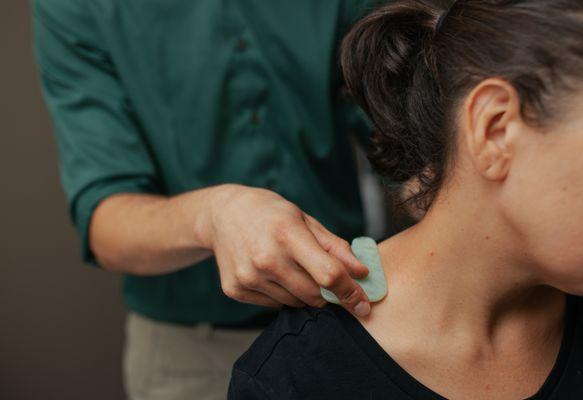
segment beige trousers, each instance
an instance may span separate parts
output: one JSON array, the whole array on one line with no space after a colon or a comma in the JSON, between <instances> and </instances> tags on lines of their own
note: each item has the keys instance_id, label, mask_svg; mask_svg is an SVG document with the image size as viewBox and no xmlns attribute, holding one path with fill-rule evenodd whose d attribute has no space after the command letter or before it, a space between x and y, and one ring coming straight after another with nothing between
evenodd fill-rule
<instances>
[{"instance_id":1,"label":"beige trousers","mask_svg":"<svg viewBox=\"0 0 583 400\"><path fill-rule=\"evenodd\" d=\"M148 319L131 312L127 318L124 363L124 378L128 399L134 400L225 400L233 363L251 344L259 334L260 330L237 330L217 329L208 324L200 324L192 327L169 324Z\"/></svg>"}]
</instances>

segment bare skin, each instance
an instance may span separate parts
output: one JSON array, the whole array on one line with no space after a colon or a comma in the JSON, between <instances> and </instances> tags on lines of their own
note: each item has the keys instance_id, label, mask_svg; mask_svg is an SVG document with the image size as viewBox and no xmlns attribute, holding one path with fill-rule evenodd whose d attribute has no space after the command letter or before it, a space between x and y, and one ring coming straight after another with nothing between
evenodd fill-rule
<instances>
[{"instance_id":1,"label":"bare skin","mask_svg":"<svg viewBox=\"0 0 583 400\"><path fill-rule=\"evenodd\" d=\"M293 204L271 191L238 185L228 184L193 191L173 197L138 194L120 194L105 199L95 210L90 227L90 245L100 264L111 271L140 275L158 275L179 270L214 255L217 260L222 288L226 295L238 301L279 308L282 304L298 307L306 305L321 307L326 303L320 295L319 286L327 288L336 294L349 312L362 316L369 314L370 308L367 296L351 277L364 277L369 271L354 256L347 242L328 231L320 223Z\"/></svg>"},{"instance_id":2,"label":"bare skin","mask_svg":"<svg viewBox=\"0 0 583 400\"><path fill-rule=\"evenodd\" d=\"M559 350L563 332L564 293L552 288L527 284L512 273L512 265L496 264L496 239L481 237L468 238L468 232L462 229L449 229L445 235L432 229L435 225L429 216L421 224L380 245L381 258L389 284L389 295L380 303L374 307L370 317L361 321L365 327L389 354L408 372L423 384L449 399L523 399L535 394L543 384L552 369ZM492 268L479 261L469 263L466 254L478 254L470 249L475 245L483 250L476 260L493 260ZM506 273L510 272L506 278L507 285L496 285ZM467 247L459 248L456 243L465 243Z\"/></svg>"},{"instance_id":3,"label":"bare skin","mask_svg":"<svg viewBox=\"0 0 583 400\"><path fill-rule=\"evenodd\" d=\"M583 236L583 213L580 204L583 193L583 161L580 155L583 148L583 93L572 101L570 107L548 132L533 128L521 118L519 98L512 86L500 79L488 79L477 86L460 107L457 150L455 162L431 209L416 226L380 244L381 257L388 281L389 295L374 307L370 316L359 320L383 348L408 372L427 387L449 399L522 399L534 395L544 383L553 367L559 351L564 329L565 292L580 295L583 291L583 252L579 244Z\"/></svg>"}]
</instances>

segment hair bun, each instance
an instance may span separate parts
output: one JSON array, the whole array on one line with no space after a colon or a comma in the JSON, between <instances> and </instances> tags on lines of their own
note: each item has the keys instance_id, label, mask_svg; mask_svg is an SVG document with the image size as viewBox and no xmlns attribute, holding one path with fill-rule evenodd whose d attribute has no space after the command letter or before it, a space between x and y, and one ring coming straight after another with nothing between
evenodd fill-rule
<instances>
[{"instance_id":1,"label":"hair bun","mask_svg":"<svg viewBox=\"0 0 583 400\"><path fill-rule=\"evenodd\" d=\"M431 40L435 31L435 26L439 18L439 11L423 1L410 0L401 1L379 8L356 23L344 39L341 48L341 61L344 77L351 93L359 103L366 110L371 103L369 96L378 94L371 90L382 84L388 83L391 88L400 89L406 85L411 71L411 63L419 54L425 43ZM366 85L372 83L378 85Z\"/></svg>"},{"instance_id":2,"label":"hair bun","mask_svg":"<svg viewBox=\"0 0 583 400\"><path fill-rule=\"evenodd\" d=\"M412 201L416 207L428 209L445 179L450 167L455 163L460 102L480 82L491 77L498 77L512 84L520 99L522 117L526 122L540 126L548 125L566 103L558 100L575 91L580 85L570 85L583 79L583 0L536 1L532 0L391 0L355 24L344 40L341 49L341 62L348 89L373 122L376 130L372 138L369 159L378 172L395 186L415 189L401 199L399 206ZM413 185L400 185L408 181Z\"/></svg>"},{"instance_id":3,"label":"hair bun","mask_svg":"<svg viewBox=\"0 0 583 400\"><path fill-rule=\"evenodd\" d=\"M419 64L426 64L426 51L435 34L435 29L441 10L421 0L408 0L395 2L377 9L357 23L343 40L341 51L341 63L345 80L350 93L361 108L368 114L377 130L373 136L368 158L379 173L396 183L403 183L424 172L430 162L427 154L439 148L438 143L432 142L425 132L418 132L411 116L421 110L411 109L411 104L419 104L411 100L410 87L419 80L431 79L431 71ZM431 97L434 93L426 93L425 96ZM429 85L436 86L436 82Z\"/></svg>"}]
</instances>

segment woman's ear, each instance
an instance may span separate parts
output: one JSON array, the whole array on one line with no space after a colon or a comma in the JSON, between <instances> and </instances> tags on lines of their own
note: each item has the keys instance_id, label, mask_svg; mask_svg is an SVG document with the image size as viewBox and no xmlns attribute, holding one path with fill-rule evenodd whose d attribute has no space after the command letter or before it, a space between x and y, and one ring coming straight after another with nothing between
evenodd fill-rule
<instances>
[{"instance_id":1,"label":"woman's ear","mask_svg":"<svg viewBox=\"0 0 583 400\"><path fill-rule=\"evenodd\" d=\"M513 144L517 130L523 123L520 111L520 99L514 87L503 79L491 78L480 83L470 94L466 100L463 110L464 115L462 136L470 150L469 155L476 170L485 178L489 180L502 180L506 178L511 164Z\"/></svg>"}]
</instances>

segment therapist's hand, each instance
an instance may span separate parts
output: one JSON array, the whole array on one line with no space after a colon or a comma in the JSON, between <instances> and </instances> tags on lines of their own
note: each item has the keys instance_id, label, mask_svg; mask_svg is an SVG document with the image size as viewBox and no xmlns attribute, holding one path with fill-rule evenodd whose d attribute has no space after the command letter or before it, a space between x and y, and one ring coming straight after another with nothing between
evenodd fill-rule
<instances>
[{"instance_id":1,"label":"therapist's hand","mask_svg":"<svg viewBox=\"0 0 583 400\"><path fill-rule=\"evenodd\" d=\"M367 268L354 256L348 243L327 230L316 220L303 212L298 207L272 191L237 185L223 185L214 189L210 204L208 217L199 229L207 242L205 247L212 249L218 264L222 289L226 295L238 301L271 307L286 305L297 307L308 305L320 307L327 303L321 296L319 287L323 287L334 293L348 311L359 316L366 316L370 311L370 305L364 290L350 278L364 278L368 273Z\"/></svg>"}]
</instances>

